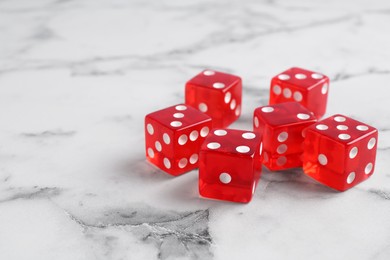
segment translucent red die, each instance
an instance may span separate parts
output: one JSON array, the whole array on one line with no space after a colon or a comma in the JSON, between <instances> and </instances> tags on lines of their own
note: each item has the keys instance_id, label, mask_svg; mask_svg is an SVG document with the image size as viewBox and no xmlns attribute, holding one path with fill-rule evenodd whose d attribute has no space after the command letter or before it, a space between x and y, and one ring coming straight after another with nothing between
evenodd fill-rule
<instances>
[{"instance_id":1,"label":"translucent red die","mask_svg":"<svg viewBox=\"0 0 390 260\"><path fill-rule=\"evenodd\" d=\"M261 162L262 146L260 134L247 131L227 129L214 129L207 137L202 146L200 151L199 174L199 191L201 196L214 199L246 203L251 200L261 173Z\"/></svg>"},{"instance_id":2,"label":"translucent red die","mask_svg":"<svg viewBox=\"0 0 390 260\"><path fill-rule=\"evenodd\" d=\"M216 71L206 70L200 73L186 83L185 92L185 102L186 104L196 108L210 116L213 120L213 126L217 128L225 128L238 119L241 113L242 86L242 82L240 77L234 75Z\"/></svg>"},{"instance_id":3,"label":"translucent red die","mask_svg":"<svg viewBox=\"0 0 390 260\"><path fill-rule=\"evenodd\" d=\"M327 102L329 86L329 78L323 74L299 68L293 67L283 72L272 78L270 89L270 97L269 104L274 104L292 101L298 102L314 113L317 118L321 117L325 114Z\"/></svg>"},{"instance_id":4,"label":"translucent red die","mask_svg":"<svg viewBox=\"0 0 390 260\"><path fill-rule=\"evenodd\" d=\"M263 163L269 170L282 170L297 167L302 167L302 159L304 135L304 129L316 122L317 120L313 113L298 103L296 102L287 102L278 104L260 107L254 110L253 127L255 132L263 134Z\"/></svg>"},{"instance_id":5,"label":"translucent red die","mask_svg":"<svg viewBox=\"0 0 390 260\"><path fill-rule=\"evenodd\" d=\"M179 175L198 167L199 151L202 143L212 127L212 121L210 117L199 111L183 104L178 104L146 115L145 120L145 140L146 156L149 161L164 171L172 175Z\"/></svg>"},{"instance_id":6,"label":"translucent red die","mask_svg":"<svg viewBox=\"0 0 390 260\"><path fill-rule=\"evenodd\" d=\"M334 115L311 126L306 131L306 136L304 144L303 168L305 173L319 182L339 191L344 191L354 186L370 177L374 173L377 146L378 132L376 128L342 115Z\"/></svg>"}]
</instances>

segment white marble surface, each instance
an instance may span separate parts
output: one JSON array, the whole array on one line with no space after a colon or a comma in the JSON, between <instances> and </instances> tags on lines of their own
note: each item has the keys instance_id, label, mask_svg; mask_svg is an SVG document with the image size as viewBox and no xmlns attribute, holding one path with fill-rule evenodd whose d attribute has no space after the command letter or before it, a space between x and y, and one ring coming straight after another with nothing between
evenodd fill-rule
<instances>
[{"instance_id":1,"label":"white marble surface","mask_svg":"<svg viewBox=\"0 0 390 260\"><path fill-rule=\"evenodd\" d=\"M390 46L390 0L264 1L183 1L9 0L0 0L0 259L239 259L390 259ZM343 113L377 127L380 131L376 173L369 180L344 193L336 193L311 181L299 170L274 173L265 171L252 202L246 205L205 200L198 197L196 170L173 179L145 162L143 143L143 116L149 112L183 101L184 82L205 67L234 73L243 77L244 89L243 116L231 127L250 129L253 108L267 103L269 81L273 75L292 66L298 66L326 73L331 79L328 114Z\"/></svg>"}]
</instances>

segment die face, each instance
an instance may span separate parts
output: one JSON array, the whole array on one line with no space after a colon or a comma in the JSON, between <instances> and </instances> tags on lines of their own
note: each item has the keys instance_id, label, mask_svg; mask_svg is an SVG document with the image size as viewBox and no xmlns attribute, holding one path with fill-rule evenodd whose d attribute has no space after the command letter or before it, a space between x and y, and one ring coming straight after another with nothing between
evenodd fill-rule
<instances>
[{"instance_id":1,"label":"die face","mask_svg":"<svg viewBox=\"0 0 390 260\"><path fill-rule=\"evenodd\" d=\"M316 167L326 166L326 169L336 174L342 174L345 168L346 147L344 144L337 142L332 138L327 137L315 132L310 127L306 131L306 137L304 143L304 150L303 161L309 161L315 163Z\"/></svg>"},{"instance_id":2,"label":"die face","mask_svg":"<svg viewBox=\"0 0 390 260\"><path fill-rule=\"evenodd\" d=\"M293 86L297 86L302 90L307 89L305 90L309 90L319 84L323 83L328 80L328 77L320 73L315 72L301 68L295 67L293 67L279 74L275 77L274 76L275 83L277 83L281 84L285 83L289 84Z\"/></svg>"},{"instance_id":3,"label":"die face","mask_svg":"<svg viewBox=\"0 0 390 260\"><path fill-rule=\"evenodd\" d=\"M305 149L303 158L304 172L308 175L320 182L332 188L340 191L344 191L354 186L370 177L374 171L376 154L376 147L378 136L378 131L373 127L342 115L334 115L308 128L306 138L304 143Z\"/></svg>"},{"instance_id":4,"label":"die face","mask_svg":"<svg viewBox=\"0 0 390 260\"><path fill-rule=\"evenodd\" d=\"M351 144L360 140L378 131L377 129L364 123L358 121L343 115L339 114L335 114L335 115L320 121L310 127L309 129L328 137L340 143L345 144Z\"/></svg>"},{"instance_id":5,"label":"die face","mask_svg":"<svg viewBox=\"0 0 390 260\"><path fill-rule=\"evenodd\" d=\"M237 130L231 129L213 129L207 137L202 145L201 150L202 152L224 154L231 154L235 156L242 157L253 158L258 155L259 150L258 150L261 139L261 135L250 131Z\"/></svg>"},{"instance_id":6,"label":"die face","mask_svg":"<svg viewBox=\"0 0 390 260\"><path fill-rule=\"evenodd\" d=\"M199 192L202 197L229 201L246 203L251 200L258 180L255 176L255 170L252 162L249 158L237 157L229 155L213 154L206 155L201 152L200 159L200 165ZM218 163L220 162L225 162L222 164ZM240 165L239 170L237 165Z\"/></svg>"},{"instance_id":7,"label":"die face","mask_svg":"<svg viewBox=\"0 0 390 260\"><path fill-rule=\"evenodd\" d=\"M176 176L192 170L198 166L199 153L200 147L212 126L211 119L206 115L193 108L180 104L148 114L145 118L145 141L146 157L150 162L169 174Z\"/></svg>"},{"instance_id":8,"label":"die face","mask_svg":"<svg viewBox=\"0 0 390 260\"><path fill-rule=\"evenodd\" d=\"M155 120L159 122L163 126L169 129L174 130L180 130L185 129L191 127L195 124L200 123L206 121L211 121L210 117L189 106L182 104L177 105L173 106L148 114L147 117Z\"/></svg>"},{"instance_id":9,"label":"die face","mask_svg":"<svg viewBox=\"0 0 390 260\"><path fill-rule=\"evenodd\" d=\"M277 75L271 80L270 95L270 104L274 104L292 101L298 102L313 112L316 117L321 117L325 114L329 87L329 78L323 74L295 67L287 70Z\"/></svg>"},{"instance_id":10,"label":"die face","mask_svg":"<svg viewBox=\"0 0 390 260\"><path fill-rule=\"evenodd\" d=\"M262 152L261 135L248 131L225 129L214 129L206 139L202 146L200 154L199 173L199 191L201 196L209 198L223 200L246 203L250 201L253 194L261 173L261 154Z\"/></svg>"},{"instance_id":11,"label":"die face","mask_svg":"<svg viewBox=\"0 0 390 260\"><path fill-rule=\"evenodd\" d=\"M210 116L213 120L214 127L222 128L226 127L238 119L241 113L242 85L241 78L230 74L209 70L205 70L187 82L185 92L185 102L186 104L198 109Z\"/></svg>"},{"instance_id":12,"label":"die face","mask_svg":"<svg viewBox=\"0 0 390 260\"><path fill-rule=\"evenodd\" d=\"M303 140L304 142L303 130L317 121L316 117L308 110L297 102L289 102L256 108L254 112L254 132L263 133L264 157L263 164L271 170L281 170L298 167L302 167Z\"/></svg>"},{"instance_id":13,"label":"die face","mask_svg":"<svg viewBox=\"0 0 390 260\"><path fill-rule=\"evenodd\" d=\"M282 126L288 126L296 124L300 124L303 122L314 121L315 123L316 118L311 111L310 111L303 106L296 102L286 102L284 103L277 104L266 106L260 107L255 109L255 117L259 117L257 119L263 121L264 124L275 127Z\"/></svg>"}]
</instances>

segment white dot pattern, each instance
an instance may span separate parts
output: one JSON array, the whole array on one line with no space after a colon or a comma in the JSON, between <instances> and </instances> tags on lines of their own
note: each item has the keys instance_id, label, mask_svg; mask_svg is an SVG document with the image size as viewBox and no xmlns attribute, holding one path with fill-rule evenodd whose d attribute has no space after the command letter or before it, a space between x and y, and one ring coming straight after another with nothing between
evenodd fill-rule
<instances>
[{"instance_id":1,"label":"white dot pattern","mask_svg":"<svg viewBox=\"0 0 390 260\"><path fill-rule=\"evenodd\" d=\"M170 144L170 138L168 134L166 133L163 134L163 139L164 143L169 144Z\"/></svg>"},{"instance_id":2,"label":"white dot pattern","mask_svg":"<svg viewBox=\"0 0 390 260\"><path fill-rule=\"evenodd\" d=\"M219 177L220 181L221 182L225 184L227 184L231 182L232 178L230 174L226 173L221 173Z\"/></svg>"},{"instance_id":3,"label":"white dot pattern","mask_svg":"<svg viewBox=\"0 0 390 260\"><path fill-rule=\"evenodd\" d=\"M233 110L236 108L236 101L237 100L233 99L230 104L230 109Z\"/></svg>"},{"instance_id":4,"label":"white dot pattern","mask_svg":"<svg viewBox=\"0 0 390 260\"><path fill-rule=\"evenodd\" d=\"M230 101L232 96L230 92L227 92L224 97L224 101L227 105Z\"/></svg>"},{"instance_id":5,"label":"white dot pattern","mask_svg":"<svg viewBox=\"0 0 390 260\"><path fill-rule=\"evenodd\" d=\"M182 113L175 113L174 112L173 117L178 118L183 118L184 116L184 114Z\"/></svg>"},{"instance_id":6,"label":"white dot pattern","mask_svg":"<svg viewBox=\"0 0 390 260\"><path fill-rule=\"evenodd\" d=\"M154 133L154 129L152 125L151 124L147 124L147 130L150 135L153 135Z\"/></svg>"},{"instance_id":7,"label":"white dot pattern","mask_svg":"<svg viewBox=\"0 0 390 260\"><path fill-rule=\"evenodd\" d=\"M297 118L302 120L306 120L310 118L310 115L302 113L298 113L300 114L297 114Z\"/></svg>"},{"instance_id":8,"label":"white dot pattern","mask_svg":"<svg viewBox=\"0 0 390 260\"><path fill-rule=\"evenodd\" d=\"M321 130L327 130L329 127L328 126L323 124L320 124L316 126L316 129Z\"/></svg>"},{"instance_id":9,"label":"white dot pattern","mask_svg":"<svg viewBox=\"0 0 390 260\"><path fill-rule=\"evenodd\" d=\"M242 136L244 139L253 139L257 136L253 133L248 133L250 132L246 133L243 133Z\"/></svg>"},{"instance_id":10,"label":"white dot pattern","mask_svg":"<svg viewBox=\"0 0 390 260\"><path fill-rule=\"evenodd\" d=\"M281 80L289 80L290 78L290 76L286 74L281 74L277 77Z\"/></svg>"},{"instance_id":11,"label":"white dot pattern","mask_svg":"<svg viewBox=\"0 0 390 260\"><path fill-rule=\"evenodd\" d=\"M227 131L223 130L215 130L214 133L215 135L220 136L225 136L227 133Z\"/></svg>"},{"instance_id":12,"label":"white dot pattern","mask_svg":"<svg viewBox=\"0 0 390 260\"><path fill-rule=\"evenodd\" d=\"M352 137L348 134L339 134L338 137L339 139L344 140L348 140Z\"/></svg>"},{"instance_id":13,"label":"white dot pattern","mask_svg":"<svg viewBox=\"0 0 390 260\"><path fill-rule=\"evenodd\" d=\"M344 125L338 125L336 128L339 130L347 130L348 128L348 126Z\"/></svg>"},{"instance_id":14,"label":"white dot pattern","mask_svg":"<svg viewBox=\"0 0 390 260\"><path fill-rule=\"evenodd\" d=\"M307 77L305 74L299 73L295 75L295 78L302 80L302 79L306 79Z\"/></svg>"},{"instance_id":15,"label":"white dot pattern","mask_svg":"<svg viewBox=\"0 0 390 260\"><path fill-rule=\"evenodd\" d=\"M357 130L362 131L367 131L369 128L367 126L363 125L358 125L356 128Z\"/></svg>"},{"instance_id":16,"label":"white dot pattern","mask_svg":"<svg viewBox=\"0 0 390 260\"><path fill-rule=\"evenodd\" d=\"M289 147L285 144L282 144L277 147L277 152L278 154L282 154L286 152L288 148Z\"/></svg>"},{"instance_id":17,"label":"white dot pattern","mask_svg":"<svg viewBox=\"0 0 390 260\"><path fill-rule=\"evenodd\" d=\"M213 84L213 87L217 89L221 89L225 87L225 84L223 83L217 82Z\"/></svg>"},{"instance_id":18,"label":"white dot pattern","mask_svg":"<svg viewBox=\"0 0 390 260\"><path fill-rule=\"evenodd\" d=\"M288 88L284 88L283 91L283 96L286 98L291 98L292 94L291 90Z\"/></svg>"},{"instance_id":19,"label":"white dot pattern","mask_svg":"<svg viewBox=\"0 0 390 260\"><path fill-rule=\"evenodd\" d=\"M239 106L238 105L235 111L235 115L238 116L239 116L241 111L241 107Z\"/></svg>"},{"instance_id":20,"label":"white dot pattern","mask_svg":"<svg viewBox=\"0 0 390 260\"><path fill-rule=\"evenodd\" d=\"M333 119L337 122L345 122L346 120L346 118L341 116L337 116Z\"/></svg>"},{"instance_id":21,"label":"white dot pattern","mask_svg":"<svg viewBox=\"0 0 390 260\"><path fill-rule=\"evenodd\" d=\"M265 107L261 108L261 111L265 113L269 113L274 111L274 108L272 107Z\"/></svg>"},{"instance_id":22,"label":"white dot pattern","mask_svg":"<svg viewBox=\"0 0 390 260\"><path fill-rule=\"evenodd\" d=\"M319 154L318 156L318 160L321 165L327 165L328 161L327 157L323 154Z\"/></svg>"},{"instance_id":23,"label":"white dot pattern","mask_svg":"<svg viewBox=\"0 0 390 260\"><path fill-rule=\"evenodd\" d=\"M185 158L184 158L180 159L180 160L178 164L179 168L185 168L187 166L188 162L189 161Z\"/></svg>"},{"instance_id":24,"label":"white dot pattern","mask_svg":"<svg viewBox=\"0 0 390 260\"><path fill-rule=\"evenodd\" d=\"M350 184L354 181L356 176L355 172L351 172L348 176L347 179L347 183Z\"/></svg>"},{"instance_id":25,"label":"white dot pattern","mask_svg":"<svg viewBox=\"0 0 390 260\"><path fill-rule=\"evenodd\" d=\"M310 76L314 79L322 79L323 77L323 75L316 73L314 73Z\"/></svg>"},{"instance_id":26,"label":"white dot pattern","mask_svg":"<svg viewBox=\"0 0 390 260\"><path fill-rule=\"evenodd\" d=\"M368 163L365 168L365 174L370 174L372 170L373 166L373 164L372 163Z\"/></svg>"},{"instance_id":27,"label":"white dot pattern","mask_svg":"<svg viewBox=\"0 0 390 260\"><path fill-rule=\"evenodd\" d=\"M179 111L183 111L187 109L187 107L183 105L179 105L174 108Z\"/></svg>"},{"instance_id":28,"label":"white dot pattern","mask_svg":"<svg viewBox=\"0 0 390 260\"><path fill-rule=\"evenodd\" d=\"M168 169L172 168L171 167L171 163L169 159L168 158L164 158L163 161L164 166Z\"/></svg>"},{"instance_id":29,"label":"white dot pattern","mask_svg":"<svg viewBox=\"0 0 390 260\"><path fill-rule=\"evenodd\" d=\"M298 102L302 101L303 97L301 93L302 92L296 91L295 91L293 95L294 100Z\"/></svg>"},{"instance_id":30,"label":"white dot pattern","mask_svg":"<svg viewBox=\"0 0 390 260\"><path fill-rule=\"evenodd\" d=\"M238 146L237 148L236 146L236 151L240 153L246 153L250 151L250 148L247 146Z\"/></svg>"},{"instance_id":31,"label":"white dot pattern","mask_svg":"<svg viewBox=\"0 0 390 260\"><path fill-rule=\"evenodd\" d=\"M367 148L370 150L374 147L376 143L376 139L374 137L370 139L367 145Z\"/></svg>"},{"instance_id":32,"label":"white dot pattern","mask_svg":"<svg viewBox=\"0 0 390 260\"><path fill-rule=\"evenodd\" d=\"M191 156L189 160L190 164L196 164L198 160L198 154L195 154L191 155Z\"/></svg>"},{"instance_id":33,"label":"white dot pattern","mask_svg":"<svg viewBox=\"0 0 390 260\"><path fill-rule=\"evenodd\" d=\"M282 132L278 135L277 139L279 142L283 142L287 140L288 138L288 133L286 132Z\"/></svg>"},{"instance_id":34,"label":"white dot pattern","mask_svg":"<svg viewBox=\"0 0 390 260\"><path fill-rule=\"evenodd\" d=\"M182 123L179 121L173 121L169 124L173 127L178 127L182 126Z\"/></svg>"},{"instance_id":35,"label":"white dot pattern","mask_svg":"<svg viewBox=\"0 0 390 260\"><path fill-rule=\"evenodd\" d=\"M326 83L322 86L321 91L321 93L325 95L328 91L328 84Z\"/></svg>"},{"instance_id":36,"label":"white dot pattern","mask_svg":"<svg viewBox=\"0 0 390 260\"><path fill-rule=\"evenodd\" d=\"M147 151L148 155L150 158L154 158L154 152L152 148L148 148Z\"/></svg>"},{"instance_id":37,"label":"white dot pattern","mask_svg":"<svg viewBox=\"0 0 390 260\"><path fill-rule=\"evenodd\" d=\"M188 139L187 135L183 134L178 138L178 141L179 145L183 145L187 143Z\"/></svg>"},{"instance_id":38,"label":"white dot pattern","mask_svg":"<svg viewBox=\"0 0 390 260\"><path fill-rule=\"evenodd\" d=\"M219 143L215 142L210 142L212 143L208 143L207 146L209 149L214 149L212 150L220 148L221 146Z\"/></svg>"},{"instance_id":39,"label":"white dot pattern","mask_svg":"<svg viewBox=\"0 0 390 260\"><path fill-rule=\"evenodd\" d=\"M350 151L349 153L349 157L350 159L354 159L357 155L358 153L358 149L357 147L353 147Z\"/></svg>"},{"instance_id":40,"label":"white dot pattern","mask_svg":"<svg viewBox=\"0 0 390 260\"><path fill-rule=\"evenodd\" d=\"M193 130L190 134L190 140L193 141L197 140L197 139L199 135L199 134L197 130Z\"/></svg>"},{"instance_id":41,"label":"white dot pattern","mask_svg":"<svg viewBox=\"0 0 390 260\"><path fill-rule=\"evenodd\" d=\"M273 88L273 93L277 95L280 95L282 91L281 87L278 85L274 85Z\"/></svg>"},{"instance_id":42,"label":"white dot pattern","mask_svg":"<svg viewBox=\"0 0 390 260\"><path fill-rule=\"evenodd\" d=\"M198 105L198 109L202 112L204 112L204 113L208 111L208 107L205 103L201 103Z\"/></svg>"},{"instance_id":43,"label":"white dot pattern","mask_svg":"<svg viewBox=\"0 0 390 260\"><path fill-rule=\"evenodd\" d=\"M287 160L288 159L284 156L280 156L277 160L276 163L278 166L282 166L286 164Z\"/></svg>"},{"instance_id":44,"label":"white dot pattern","mask_svg":"<svg viewBox=\"0 0 390 260\"><path fill-rule=\"evenodd\" d=\"M209 132L209 128L206 126L202 128L200 132L201 137L206 137L207 136Z\"/></svg>"},{"instance_id":45,"label":"white dot pattern","mask_svg":"<svg viewBox=\"0 0 390 260\"><path fill-rule=\"evenodd\" d=\"M210 70L207 70L202 73L207 76L211 76L215 74L215 72Z\"/></svg>"},{"instance_id":46,"label":"white dot pattern","mask_svg":"<svg viewBox=\"0 0 390 260\"><path fill-rule=\"evenodd\" d=\"M254 124L256 128L259 127L259 119L256 117L254 117Z\"/></svg>"},{"instance_id":47,"label":"white dot pattern","mask_svg":"<svg viewBox=\"0 0 390 260\"><path fill-rule=\"evenodd\" d=\"M160 142L158 141L155 142L155 147L157 151L161 152L162 150L162 146Z\"/></svg>"}]
</instances>

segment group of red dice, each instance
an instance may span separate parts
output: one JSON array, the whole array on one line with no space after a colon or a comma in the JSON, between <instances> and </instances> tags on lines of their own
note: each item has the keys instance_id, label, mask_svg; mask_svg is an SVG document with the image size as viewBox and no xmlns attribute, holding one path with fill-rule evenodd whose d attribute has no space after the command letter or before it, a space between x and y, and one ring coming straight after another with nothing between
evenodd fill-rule
<instances>
[{"instance_id":1,"label":"group of red dice","mask_svg":"<svg viewBox=\"0 0 390 260\"><path fill-rule=\"evenodd\" d=\"M271 80L269 105L255 108L253 118L253 131L226 129L241 115L242 83L240 76L209 70L205 70L187 82L185 88L185 104L179 104L148 114L145 118L145 130L146 156L149 161L167 173L176 176L199 167L199 190L201 197L245 203L250 201L261 175L262 165L273 171L301 167L306 174L324 185L340 191L344 191L367 179L374 171L378 131L373 127L345 116L337 114L323 120L318 121L325 113L329 87L329 78L322 74L299 68L291 68L276 76Z\"/></svg>"}]
</instances>

